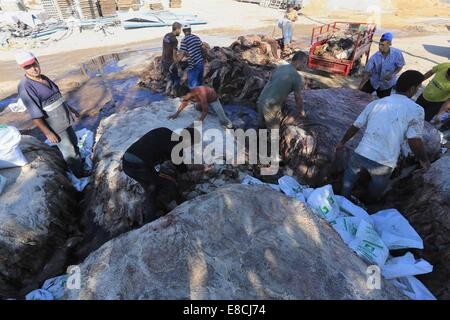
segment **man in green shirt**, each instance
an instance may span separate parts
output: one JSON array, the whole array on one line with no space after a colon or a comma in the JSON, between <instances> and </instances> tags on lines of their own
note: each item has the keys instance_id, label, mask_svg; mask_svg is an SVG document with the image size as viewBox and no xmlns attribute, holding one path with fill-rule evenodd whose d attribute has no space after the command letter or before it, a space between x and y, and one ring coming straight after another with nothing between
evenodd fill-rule
<instances>
[{"instance_id":1,"label":"man in green shirt","mask_svg":"<svg viewBox=\"0 0 450 320\"><path fill-rule=\"evenodd\" d=\"M308 59L306 54L302 52L298 52L294 56L290 64L282 65L278 66L273 73L271 78L264 88L258 100L258 115L259 127L262 129L279 129L282 116L281 112L284 104L290 93L294 91L296 104L300 115L305 116L301 94L304 84L302 77L298 72L305 68Z\"/></svg>"},{"instance_id":2,"label":"man in green shirt","mask_svg":"<svg viewBox=\"0 0 450 320\"><path fill-rule=\"evenodd\" d=\"M450 111L450 61L445 63L442 63L436 66L425 74L425 79L428 79L434 75L434 77L426 87L423 93L416 102L424 108L425 112L425 120L430 121L444 113Z\"/></svg>"}]
</instances>

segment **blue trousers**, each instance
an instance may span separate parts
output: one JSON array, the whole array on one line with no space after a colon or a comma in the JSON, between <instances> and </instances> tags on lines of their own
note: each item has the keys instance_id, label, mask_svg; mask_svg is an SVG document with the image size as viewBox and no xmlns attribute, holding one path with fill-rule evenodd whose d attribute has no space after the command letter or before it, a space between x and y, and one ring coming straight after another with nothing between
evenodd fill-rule
<instances>
[{"instance_id":1,"label":"blue trousers","mask_svg":"<svg viewBox=\"0 0 450 320\"><path fill-rule=\"evenodd\" d=\"M192 69L188 69L188 85L190 89L194 88L195 87L203 85L204 66L203 62L196 64Z\"/></svg>"},{"instance_id":2,"label":"blue trousers","mask_svg":"<svg viewBox=\"0 0 450 320\"><path fill-rule=\"evenodd\" d=\"M371 177L371 180L369 188L369 195L372 200L378 200L382 198L388 186L389 186L390 178L395 168L388 167L366 158L356 153L354 153L350 160L344 176L343 182L342 195L345 197L349 198L358 180L360 172L367 169Z\"/></svg>"},{"instance_id":3,"label":"blue trousers","mask_svg":"<svg viewBox=\"0 0 450 320\"><path fill-rule=\"evenodd\" d=\"M290 45L292 41L293 35L293 22L289 21L285 19L283 23L282 29L284 45Z\"/></svg>"}]
</instances>

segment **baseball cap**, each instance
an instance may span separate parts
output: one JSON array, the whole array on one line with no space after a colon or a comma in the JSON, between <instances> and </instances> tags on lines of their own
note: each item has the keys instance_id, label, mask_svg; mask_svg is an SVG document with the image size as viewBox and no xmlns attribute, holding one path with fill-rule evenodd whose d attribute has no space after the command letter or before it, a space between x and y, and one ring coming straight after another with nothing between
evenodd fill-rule
<instances>
[{"instance_id":1,"label":"baseball cap","mask_svg":"<svg viewBox=\"0 0 450 320\"><path fill-rule=\"evenodd\" d=\"M393 34L389 32L384 34L383 34L380 41L392 41L393 39Z\"/></svg>"},{"instance_id":2,"label":"baseball cap","mask_svg":"<svg viewBox=\"0 0 450 320\"><path fill-rule=\"evenodd\" d=\"M191 25L187 23L186 23L184 24L183 25L183 30L186 29L191 29Z\"/></svg>"},{"instance_id":3,"label":"baseball cap","mask_svg":"<svg viewBox=\"0 0 450 320\"><path fill-rule=\"evenodd\" d=\"M18 65L23 68L36 62L36 57L30 52L20 52L15 55L15 59Z\"/></svg>"}]
</instances>

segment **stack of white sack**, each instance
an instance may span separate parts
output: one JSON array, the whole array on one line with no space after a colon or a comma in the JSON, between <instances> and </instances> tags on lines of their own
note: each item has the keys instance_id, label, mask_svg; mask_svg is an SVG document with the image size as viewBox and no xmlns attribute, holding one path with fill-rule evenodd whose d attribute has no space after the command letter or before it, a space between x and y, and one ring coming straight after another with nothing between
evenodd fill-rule
<instances>
[{"instance_id":1,"label":"stack of white sack","mask_svg":"<svg viewBox=\"0 0 450 320\"><path fill-rule=\"evenodd\" d=\"M384 210L370 216L367 211L344 197L334 194L332 186L328 185L315 189L300 184L293 177L285 176L279 179L279 186L266 184L253 177L248 176L243 179L242 184L259 185L266 185L276 190L280 190L288 196L303 202L317 215L327 221L353 251L369 264L376 265L381 268L383 276L401 290L409 298L419 300L436 300L433 295L415 276L433 272L433 266L423 259L417 261L411 253L407 253L404 257L390 257L390 251L410 248L423 249L423 241L407 220L401 213L394 209Z\"/></svg>"},{"instance_id":2,"label":"stack of white sack","mask_svg":"<svg viewBox=\"0 0 450 320\"><path fill-rule=\"evenodd\" d=\"M19 146L21 140L21 136L20 132L17 128L10 126L4 125L0 125L0 169L3 169L26 166L29 163L23 154Z\"/></svg>"}]
</instances>

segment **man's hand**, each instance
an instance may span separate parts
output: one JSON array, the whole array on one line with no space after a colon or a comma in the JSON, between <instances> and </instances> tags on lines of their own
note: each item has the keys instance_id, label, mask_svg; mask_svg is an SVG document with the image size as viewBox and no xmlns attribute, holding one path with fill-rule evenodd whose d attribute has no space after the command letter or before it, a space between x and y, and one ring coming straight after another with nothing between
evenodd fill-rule
<instances>
[{"instance_id":1,"label":"man's hand","mask_svg":"<svg viewBox=\"0 0 450 320\"><path fill-rule=\"evenodd\" d=\"M170 120L175 120L178 116L178 114L176 113L171 115L167 118Z\"/></svg>"},{"instance_id":2,"label":"man's hand","mask_svg":"<svg viewBox=\"0 0 450 320\"><path fill-rule=\"evenodd\" d=\"M50 143L55 144L56 144L60 142L60 138L55 134L53 132L49 132L46 136Z\"/></svg>"},{"instance_id":3,"label":"man's hand","mask_svg":"<svg viewBox=\"0 0 450 320\"><path fill-rule=\"evenodd\" d=\"M304 110L303 110L299 111L300 118L301 117L306 117L306 114Z\"/></svg>"},{"instance_id":4,"label":"man's hand","mask_svg":"<svg viewBox=\"0 0 450 320\"><path fill-rule=\"evenodd\" d=\"M430 170L431 166L431 164L429 160L425 161L420 161L420 164L422 168L419 171L423 173L424 173Z\"/></svg>"},{"instance_id":5,"label":"man's hand","mask_svg":"<svg viewBox=\"0 0 450 320\"><path fill-rule=\"evenodd\" d=\"M387 74L389 75L386 75L384 79L387 81L389 81L393 79L393 75L391 74Z\"/></svg>"}]
</instances>

